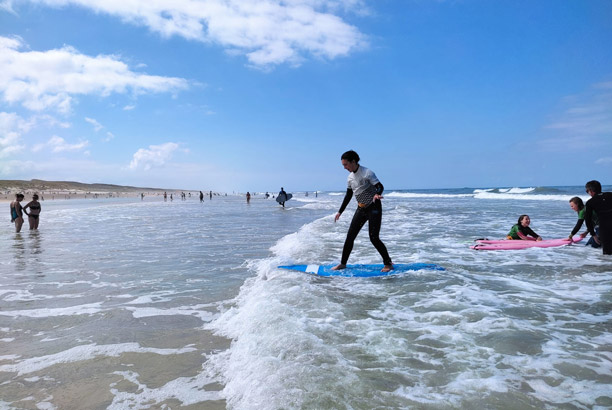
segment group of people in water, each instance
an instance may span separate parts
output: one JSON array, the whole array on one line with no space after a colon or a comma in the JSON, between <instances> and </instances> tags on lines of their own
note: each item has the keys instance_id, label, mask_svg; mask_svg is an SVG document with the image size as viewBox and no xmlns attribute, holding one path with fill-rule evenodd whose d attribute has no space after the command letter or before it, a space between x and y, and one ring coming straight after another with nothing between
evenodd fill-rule
<instances>
[{"instance_id":1,"label":"group of people in water","mask_svg":"<svg viewBox=\"0 0 612 410\"><path fill-rule=\"evenodd\" d=\"M39 217L42 209L39 200L39 196L33 193L32 200L22 207L21 203L25 198L24 194L19 193L15 195L15 200L10 203L11 222L15 223L16 232L20 232L24 223L23 214L28 215L29 229L32 230L37 230L39 225Z\"/></svg>"},{"instance_id":2,"label":"group of people in water","mask_svg":"<svg viewBox=\"0 0 612 410\"><path fill-rule=\"evenodd\" d=\"M586 244L596 248L602 247L603 254L608 255L612 255L612 192L602 192L602 187L599 181L593 180L585 185L586 193L592 196L585 205L583 201L580 197L574 197L569 200L570 207L578 214L578 220L568 237L572 242L575 236L586 221L586 230L579 235L582 240L589 234L592 236ZM543 239L529 227L531 221L529 215L521 215L518 220L507 235L507 240L531 240L540 241Z\"/></svg>"},{"instance_id":3,"label":"group of people in water","mask_svg":"<svg viewBox=\"0 0 612 410\"><path fill-rule=\"evenodd\" d=\"M339 219L354 195L358 204L352 219L344 244L340 263L332 269L336 270L345 269L357 235L367 221L370 240L381 256L384 264L382 271L387 272L393 270L393 264L386 247L379 237L382 220L382 203L384 187L373 171L359 164L360 158L356 151L350 150L341 155L341 164L349 173L346 193L340 208L335 216L335 222ZM578 215L578 220L569 236L570 241L586 221L586 231L580 234L581 238L591 235L587 245L602 247L603 255L612 255L612 192L603 192L600 182L593 180L586 183L586 192L591 198L584 204L580 197L570 198L570 206ZM34 194L31 201L22 208L21 203L25 197L20 192L10 204L11 221L15 223L16 232L20 232L24 222L23 213L27 215L31 230L38 229L41 206L38 200L38 195ZM542 237L529 227L531 221L529 215L521 215L506 237L510 240L530 240L541 241ZM276 200L283 206L290 197L282 187ZM200 191L200 202L205 195ZM250 201L250 193L248 193L246 202ZM212 190L210 194L212 200Z\"/></svg>"},{"instance_id":4,"label":"group of people in water","mask_svg":"<svg viewBox=\"0 0 612 410\"><path fill-rule=\"evenodd\" d=\"M394 269L393 264L386 247L379 237L382 219L382 207L381 202L384 187L373 172L359 164L360 156L354 151L350 150L341 155L341 164L349 173L347 182L348 186L344 199L335 217L335 221L339 220L354 194L358 202L358 206L353 216L344 244L340 263L332 269L337 270L345 269L356 237L367 221L369 225L369 239L381 256L384 264L381 272L388 272ZM602 246L604 255L612 255L612 192L602 192L601 183L593 179L585 185L586 191L591 197L585 205L580 197L570 199L570 207L578 213L578 221L569 236L570 240L579 231L585 221L587 229L580 237L584 238L588 233L592 236L587 244L596 247ZM531 240L542 241L541 237L529 227L531 221L529 215L521 215L518 220L507 235L507 240Z\"/></svg>"}]
</instances>

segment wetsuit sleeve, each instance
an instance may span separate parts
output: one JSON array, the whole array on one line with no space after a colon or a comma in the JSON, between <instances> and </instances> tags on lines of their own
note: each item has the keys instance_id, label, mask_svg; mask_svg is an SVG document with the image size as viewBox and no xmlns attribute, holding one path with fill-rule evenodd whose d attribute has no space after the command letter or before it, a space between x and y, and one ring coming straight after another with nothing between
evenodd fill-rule
<instances>
[{"instance_id":1,"label":"wetsuit sleeve","mask_svg":"<svg viewBox=\"0 0 612 410\"><path fill-rule=\"evenodd\" d=\"M591 208L591 200L590 200L586 202L585 211L585 220L588 232L593 236L595 235L594 227L593 218L592 219L593 212Z\"/></svg>"},{"instance_id":2,"label":"wetsuit sleeve","mask_svg":"<svg viewBox=\"0 0 612 410\"><path fill-rule=\"evenodd\" d=\"M573 236L580 230L583 224L584 220L585 219L578 219L578 220L570 235Z\"/></svg>"},{"instance_id":3,"label":"wetsuit sleeve","mask_svg":"<svg viewBox=\"0 0 612 410\"><path fill-rule=\"evenodd\" d=\"M383 187L382 183L378 182L379 183L375 184L376 192L377 195L381 195L382 194L384 190L384 185Z\"/></svg>"},{"instance_id":4,"label":"wetsuit sleeve","mask_svg":"<svg viewBox=\"0 0 612 410\"><path fill-rule=\"evenodd\" d=\"M349 188L348 188L345 195L344 199L338 213L342 214L350 201L353 195L353 190Z\"/></svg>"},{"instance_id":5,"label":"wetsuit sleeve","mask_svg":"<svg viewBox=\"0 0 612 410\"><path fill-rule=\"evenodd\" d=\"M531 228L527 227L524 232L524 234L529 235L537 239L539 236L538 234L534 232Z\"/></svg>"}]
</instances>

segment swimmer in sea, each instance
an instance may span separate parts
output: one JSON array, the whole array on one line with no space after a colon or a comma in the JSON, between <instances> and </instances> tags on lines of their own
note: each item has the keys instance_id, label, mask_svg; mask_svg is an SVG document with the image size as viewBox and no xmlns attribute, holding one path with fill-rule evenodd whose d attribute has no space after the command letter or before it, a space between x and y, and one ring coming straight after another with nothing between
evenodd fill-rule
<instances>
[{"instance_id":1,"label":"swimmer in sea","mask_svg":"<svg viewBox=\"0 0 612 410\"><path fill-rule=\"evenodd\" d=\"M382 257L384 265L382 272L388 272L394 269L392 262L386 247L379 237L382 220L382 208L381 201L384 188L374 173L369 169L359 164L360 156L354 151L350 150L344 153L341 157L342 166L349 172L348 181L348 187L342 204L335 218L335 222L339 219L354 194L358 203L358 207L355 212L345 240L340 264L331 269L336 270L345 269L356 237L367 221L369 225L369 234L370 240Z\"/></svg>"},{"instance_id":2,"label":"swimmer in sea","mask_svg":"<svg viewBox=\"0 0 612 410\"><path fill-rule=\"evenodd\" d=\"M31 201L23 207L23 211L28 215L28 219L30 230L37 230L39 225L39 218L41 210L41 205L38 201L39 197L37 194L34 194ZM25 211L29 208L30 212Z\"/></svg>"},{"instance_id":3,"label":"swimmer in sea","mask_svg":"<svg viewBox=\"0 0 612 410\"><path fill-rule=\"evenodd\" d=\"M23 211L20 202L24 199L24 195L20 193L14 195L16 199L10 203L11 222L14 222L16 231L18 233L20 232L24 221L23 218Z\"/></svg>"},{"instance_id":4,"label":"swimmer in sea","mask_svg":"<svg viewBox=\"0 0 612 410\"><path fill-rule=\"evenodd\" d=\"M507 239L512 240L530 240L541 241L542 237L537 234L529 227L530 223L530 219L528 215L521 215L518 220L518 223L513 226L507 236Z\"/></svg>"}]
</instances>

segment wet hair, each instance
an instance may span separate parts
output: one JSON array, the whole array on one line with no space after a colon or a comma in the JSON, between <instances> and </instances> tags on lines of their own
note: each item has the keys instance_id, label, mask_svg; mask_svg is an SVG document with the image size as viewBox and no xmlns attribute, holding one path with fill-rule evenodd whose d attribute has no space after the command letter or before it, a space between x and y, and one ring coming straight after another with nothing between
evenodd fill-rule
<instances>
[{"instance_id":1,"label":"wet hair","mask_svg":"<svg viewBox=\"0 0 612 410\"><path fill-rule=\"evenodd\" d=\"M22 198L21 199L25 198L24 197L24 194L20 193L16 193L18 194L15 194L16 199Z\"/></svg>"},{"instance_id":2,"label":"wet hair","mask_svg":"<svg viewBox=\"0 0 612 410\"><path fill-rule=\"evenodd\" d=\"M40 197L36 194L34 194L33 197L34 200L38 200L39 198Z\"/></svg>"},{"instance_id":3,"label":"wet hair","mask_svg":"<svg viewBox=\"0 0 612 410\"><path fill-rule=\"evenodd\" d=\"M570 199L569 202L572 203L576 204L579 210L581 210L584 208L584 204L581 198L576 196Z\"/></svg>"},{"instance_id":4,"label":"wet hair","mask_svg":"<svg viewBox=\"0 0 612 410\"><path fill-rule=\"evenodd\" d=\"M528 215L524 214L520 216L519 215L518 221L518 225L521 226L522 226L521 224L522 220L526 217L528 217Z\"/></svg>"},{"instance_id":5,"label":"wet hair","mask_svg":"<svg viewBox=\"0 0 612 410\"><path fill-rule=\"evenodd\" d=\"M600 182L596 180L593 180L586 183L585 188L592 191L596 194L598 194L602 192L602 188Z\"/></svg>"},{"instance_id":6,"label":"wet hair","mask_svg":"<svg viewBox=\"0 0 612 410\"><path fill-rule=\"evenodd\" d=\"M354 162L358 163L360 159L359 155L354 151L353 150L349 150L342 154L341 159L342 160L346 160L349 162Z\"/></svg>"}]
</instances>

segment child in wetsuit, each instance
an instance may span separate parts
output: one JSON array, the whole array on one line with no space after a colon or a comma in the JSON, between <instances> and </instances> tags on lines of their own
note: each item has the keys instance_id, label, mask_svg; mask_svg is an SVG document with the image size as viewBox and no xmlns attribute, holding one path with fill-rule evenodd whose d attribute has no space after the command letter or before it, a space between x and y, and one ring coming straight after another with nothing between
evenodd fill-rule
<instances>
[{"instance_id":1,"label":"child in wetsuit","mask_svg":"<svg viewBox=\"0 0 612 410\"><path fill-rule=\"evenodd\" d=\"M569 235L569 239L573 239L573 237L581 228L584 222L586 209L584 203L580 197L572 197L569 202L571 207L578 215L578 219L576 224ZM592 216L594 223L596 226L595 230L597 234L599 230L598 227L599 221L596 213L593 210ZM586 244L591 246L599 249L600 245L596 243L592 236ZM585 232L580 235L582 238L586 237L588 233L588 228Z\"/></svg>"},{"instance_id":2,"label":"child in wetsuit","mask_svg":"<svg viewBox=\"0 0 612 410\"><path fill-rule=\"evenodd\" d=\"M528 215L521 215L518 220L518 223L513 226L511 230L507 235L507 239L512 240L533 240L540 241L543 239L529 227L530 219ZM529 237L533 237L533 239Z\"/></svg>"}]
</instances>

